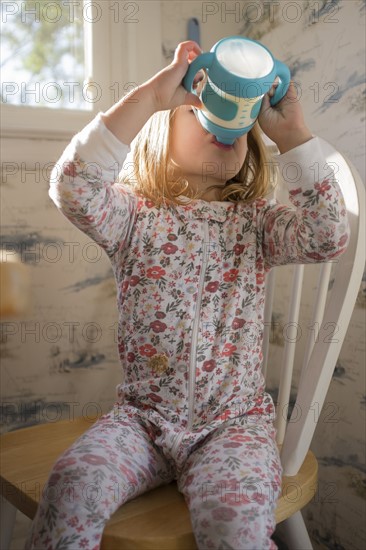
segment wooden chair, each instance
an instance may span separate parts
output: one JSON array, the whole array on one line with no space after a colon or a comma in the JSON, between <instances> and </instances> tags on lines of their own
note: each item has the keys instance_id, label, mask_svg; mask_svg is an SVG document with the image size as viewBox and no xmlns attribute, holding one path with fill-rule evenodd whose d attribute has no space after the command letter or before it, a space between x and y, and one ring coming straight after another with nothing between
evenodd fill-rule
<instances>
[{"instance_id":1,"label":"wooden chair","mask_svg":"<svg viewBox=\"0 0 366 550\"><path fill-rule=\"evenodd\" d=\"M291 417L288 419L289 400L295 355L296 339L285 342L277 405L277 430L284 473L281 496L277 504L276 521L283 527L282 533L289 548L306 550L312 547L300 510L313 498L317 488L317 460L309 449L316 426L312 406L316 403L319 411L323 405L356 300L365 262L365 234L364 189L359 177L339 153L324 141L329 161L337 164L351 227L351 239L347 251L334 264L320 264L318 281L311 323L316 323L319 328L318 338L309 338L302 355L303 361L296 399ZM18 430L1 436L1 492L3 500L2 513L3 526L0 545L1 550L5 550L9 547L16 509L33 519L50 470L57 457L80 435L91 425L91 419L79 418ZM173 483L149 492L121 507L108 522L103 535L101 550L193 550L197 548L193 535L188 511L183 498ZM294 266L288 322L292 324L299 322L304 265ZM269 351L269 341L276 268L271 273L268 281L265 314L264 368L266 368ZM336 323L337 329L336 339L330 339L328 323ZM331 290L327 291L331 274L332 280Z\"/></svg>"}]
</instances>

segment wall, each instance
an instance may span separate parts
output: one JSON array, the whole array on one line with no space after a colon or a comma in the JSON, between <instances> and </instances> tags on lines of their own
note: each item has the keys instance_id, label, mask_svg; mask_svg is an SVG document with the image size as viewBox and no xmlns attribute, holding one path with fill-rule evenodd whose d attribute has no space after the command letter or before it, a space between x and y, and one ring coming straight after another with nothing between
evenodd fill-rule
<instances>
[{"instance_id":1,"label":"wall","mask_svg":"<svg viewBox=\"0 0 366 550\"><path fill-rule=\"evenodd\" d=\"M116 321L115 288L108 260L93 244L60 215L48 198L48 174L35 168L35 161L42 152L45 164L56 161L65 144L60 143L49 152L50 142L29 139L22 147L28 157L26 167L12 174L2 171L1 200L2 244L20 253L22 260L29 268L33 285L33 307L26 318L19 320L10 319L2 321L1 364L2 431L79 415L92 416L97 411L108 410L114 400L114 387L121 379L115 340ZM116 75L120 66L126 68L120 82L126 83L146 78L152 68L148 55L157 56L156 33L161 34L162 56L158 58L161 65L170 62L176 45L187 37L187 20L195 16L201 23L201 43L204 51L225 35L241 34L260 39L281 59L290 66L295 81L299 83L306 117L312 130L327 139L348 156L364 177L364 87L363 37L364 33L364 2L356 0L319 2L296 1L268 2L258 0L245 2L139 2L136 27L122 27L129 44L141 44L151 27L152 48L138 48L137 59L132 49L126 53L124 40L115 37L115 54L112 62ZM361 292L327 399L336 409L327 409L319 423L313 447L320 460L320 486L317 499L306 508L306 521L316 548L361 549L365 542L364 511L365 464L364 455L365 442L364 319L365 297ZM275 313L280 320L288 290L285 275L282 291L275 304ZM278 368L280 344L273 342L274 369Z\"/></svg>"},{"instance_id":2,"label":"wall","mask_svg":"<svg viewBox=\"0 0 366 550\"><path fill-rule=\"evenodd\" d=\"M6 132L2 144L1 187L1 231L0 248L6 249L9 258L18 253L23 264L27 265L32 285L32 307L22 319L4 319L1 323L0 349L2 358L0 395L1 407L0 430L6 431L46 421L50 422L82 415L91 417L110 408L114 400L114 389L122 375L118 360L116 339L117 313L115 302L115 285L111 267L106 255L92 242L70 224L58 211L48 196L50 169L60 156L73 134L63 135L51 124L44 139L37 134L31 139L21 133ZM103 38L113 56L109 59L96 59L107 67L108 82L98 82L103 91L103 105L98 109L105 109L105 98L109 93L110 105L139 82L147 78L162 67L160 32L160 2L132 2L128 7L122 2L118 11L116 3L102 1L102 21L106 30ZM150 36L148 49L143 42L152 24L159 37Z\"/></svg>"},{"instance_id":3,"label":"wall","mask_svg":"<svg viewBox=\"0 0 366 550\"><path fill-rule=\"evenodd\" d=\"M2 209L1 214L2 233L0 246L7 249L9 258L17 252L29 271L32 284L32 307L24 319L2 319L0 344L2 357L1 380L1 431L11 430L41 422L50 422L83 414L89 416L108 410L113 404L115 387L122 377L116 349L116 326L115 285L108 259L94 244L60 215L48 196L50 165L57 161L68 141L32 139L12 135L4 140L1 186ZM126 92L134 85L145 80L166 64L178 42L186 39L187 19L193 15L201 19L202 2L159 2L150 0L134 2L125 11L123 2L116 18L116 6L111 2L110 17L110 38L114 57L107 62L111 67L111 86L103 84L103 89L112 89L111 100L117 100L116 91ZM209 47L212 37L216 40L224 34L235 34L239 24L212 20L202 29L203 47Z\"/></svg>"},{"instance_id":4,"label":"wall","mask_svg":"<svg viewBox=\"0 0 366 550\"><path fill-rule=\"evenodd\" d=\"M350 159L364 180L365 176L364 148L365 144L365 2L354 0L340 1L334 0L325 2L276 2L271 6L266 2L259 1L251 3L251 11L246 12L246 21L242 22L240 33L260 40L271 49L275 56L287 63L298 88L307 122L312 131L327 140ZM326 400L325 407L319 419L312 447L319 459L319 489L314 501L306 507L304 516L315 547L320 548L356 550L364 548L366 539L365 516L365 348L365 287L362 283L359 296ZM274 308L275 319L281 324L289 292L286 268L283 268L282 287L276 297ZM272 349L273 368L278 371L281 345L279 341ZM316 285L309 270L306 276L308 296ZM305 315L299 325L305 330L309 325Z\"/></svg>"}]
</instances>

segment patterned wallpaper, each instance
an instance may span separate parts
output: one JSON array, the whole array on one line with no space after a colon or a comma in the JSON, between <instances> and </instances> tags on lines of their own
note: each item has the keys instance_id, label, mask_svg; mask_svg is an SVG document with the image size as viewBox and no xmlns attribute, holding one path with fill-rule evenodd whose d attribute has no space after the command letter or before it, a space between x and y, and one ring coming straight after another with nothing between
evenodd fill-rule
<instances>
[{"instance_id":1,"label":"patterned wallpaper","mask_svg":"<svg viewBox=\"0 0 366 550\"><path fill-rule=\"evenodd\" d=\"M109 262L105 255L58 213L48 197L48 180L45 174L29 173L25 179L17 173L3 175L1 185L1 245L20 253L22 261L29 266L33 286L32 309L23 320L4 320L1 324L0 352L2 357L1 373L1 430L5 431L42 422L83 415L90 418L97 412L108 410L114 399L114 388L121 378L116 346L116 326L115 286ZM279 1L256 0L247 2L161 2L162 49L167 63L177 43L187 37L187 20L195 16L200 23L202 48L208 50L218 39L231 34L241 34L259 39L273 51L274 55L288 64L299 87L307 120L314 133L321 135L349 157L364 178L364 135L365 67L364 58L365 0ZM305 518L316 548L359 550L365 546L365 421L366 403L364 371L365 330L365 295L363 286L327 397L332 408L324 409L312 447L320 460L320 485L317 497L306 509ZM275 318L281 321L288 288L285 270L281 292L277 294L274 310ZM273 368L279 368L281 342L273 336Z\"/></svg>"},{"instance_id":2,"label":"patterned wallpaper","mask_svg":"<svg viewBox=\"0 0 366 550\"><path fill-rule=\"evenodd\" d=\"M313 133L323 137L349 158L365 181L365 22L366 2L359 0L331 0L319 2L278 2L276 8L267 2L254 2L249 20L243 22L239 33L262 41L280 59L288 65L298 88L307 121ZM365 387L365 282L360 287L358 299L313 441L312 448L319 460L319 487L316 497L305 509L304 517L315 548L358 550L366 546L365 514L366 510L365 425L366 402ZM275 319L281 325L289 292L286 274L287 268L283 268L282 287L276 295L274 310ZM281 341L273 342L271 357L275 366L279 369ZM317 282L311 279L311 267L305 276L309 294ZM300 326L307 326L305 317Z\"/></svg>"}]
</instances>

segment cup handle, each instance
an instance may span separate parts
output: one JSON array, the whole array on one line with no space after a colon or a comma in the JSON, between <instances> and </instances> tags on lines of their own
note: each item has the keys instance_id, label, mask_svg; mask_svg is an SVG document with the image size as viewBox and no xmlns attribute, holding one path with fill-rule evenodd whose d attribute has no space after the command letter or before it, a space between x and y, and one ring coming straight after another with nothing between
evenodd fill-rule
<instances>
[{"instance_id":1,"label":"cup handle","mask_svg":"<svg viewBox=\"0 0 366 550\"><path fill-rule=\"evenodd\" d=\"M214 52L208 52L200 55L190 64L186 74L183 80L183 85L185 89L189 92L194 92L193 87L192 89L194 78L198 71L202 69L206 69L210 67L213 61L214 57Z\"/></svg>"},{"instance_id":2,"label":"cup handle","mask_svg":"<svg viewBox=\"0 0 366 550\"><path fill-rule=\"evenodd\" d=\"M278 60L276 60L276 74L279 79L279 83L276 89L274 94L270 100L270 105L274 106L281 101L286 94L290 84L291 77L289 68L285 64Z\"/></svg>"}]
</instances>

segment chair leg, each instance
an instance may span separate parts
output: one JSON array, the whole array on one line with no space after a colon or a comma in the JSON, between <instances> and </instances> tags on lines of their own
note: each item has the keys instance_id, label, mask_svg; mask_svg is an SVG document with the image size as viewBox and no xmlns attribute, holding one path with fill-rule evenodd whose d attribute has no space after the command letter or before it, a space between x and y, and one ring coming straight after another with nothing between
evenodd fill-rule
<instances>
[{"instance_id":1,"label":"chair leg","mask_svg":"<svg viewBox=\"0 0 366 550\"><path fill-rule=\"evenodd\" d=\"M279 524L278 529L279 536L287 546L289 550L314 550L302 515L300 510L293 515Z\"/></svg>"},{"instance_id":2,"label":"chair leg","mask_svg":"<svg viewBox=\"0 0 366 550\"><path fill-rule=\"evenodd\" d=\"M0 516L0 522L1 526L0 537L0 546L1 550L8 550L12 539L13 531L16 517L16 513L17 509L9 502L5 498L1 496L0 507L1 505Z\"/></svg>"}]
</instances>

